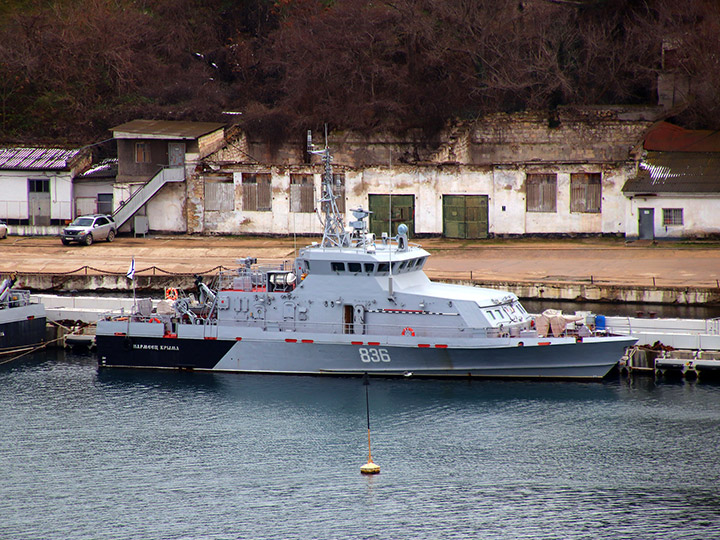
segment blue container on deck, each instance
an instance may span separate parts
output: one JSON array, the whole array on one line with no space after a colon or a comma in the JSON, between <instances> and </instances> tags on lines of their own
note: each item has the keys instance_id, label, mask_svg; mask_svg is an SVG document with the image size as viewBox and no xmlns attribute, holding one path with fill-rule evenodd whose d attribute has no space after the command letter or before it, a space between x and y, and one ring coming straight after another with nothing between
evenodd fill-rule
<instances>
[{"instance_id":1,"label":"blue container on deck","mask_svg":"<svg viewBox=\"0 0 720 540\"><path fill-rule=\"evenodd\" d=\"M604 315L596 315L595 318L595 329L598 330L605 330L606 328L606 319Z\"/></svg>"}]
</instances>

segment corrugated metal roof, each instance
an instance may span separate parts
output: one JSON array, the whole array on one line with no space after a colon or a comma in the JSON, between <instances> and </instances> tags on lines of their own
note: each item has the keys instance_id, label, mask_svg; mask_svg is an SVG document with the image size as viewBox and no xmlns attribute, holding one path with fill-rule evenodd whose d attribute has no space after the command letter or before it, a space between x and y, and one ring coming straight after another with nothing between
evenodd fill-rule
<instances>
[{"instance_id":1,"label":"corrugated metal roof","mask_svg":"<svg viewBox=\"0 0 720 540\"><path fill-rule=\"evenodd\" d=\"M647 156L641 161L638 176L627 181L623 188L623 192L644 193L720 193L720 153L700 152L648 152Z\"/></svg>"},{"instance_id":2,"label":"corrugated metal roof","mask_svg":"<svg viewBox=\"0 0 720 540\"><path fill-rule=\"evenodd\" d=\"M202 136L225 127L226 124L210 122L165 121L161 120L145 120L139 119L111 128L117 138L120 133L132 134L140 136L145 135L170 139L196 139Z\"/></svg>"},{"instance_id":3,"label":"corrugated metal roof","mask_svg":"<svg viewBox=\"0 0 720 540\"><path fill-rule=\"evenodd\" d=\"M70 150L55 148L0 148L0 169L7 170L60 170L68 168L68 161L78 154L79 150Z\"/></svg>"},{"instance_id":4,"label":"corrugated metal roof","mask_svg":"<svg viewBox=\"0 0 720 540\"><path fill-rule=\"evenodd\" d=\"M666 122L661 122L646 134L644 141L644 148L649 151L682 152L720 152L720 131L706 130L688 130Z\"/></svg>"}]
</instances>

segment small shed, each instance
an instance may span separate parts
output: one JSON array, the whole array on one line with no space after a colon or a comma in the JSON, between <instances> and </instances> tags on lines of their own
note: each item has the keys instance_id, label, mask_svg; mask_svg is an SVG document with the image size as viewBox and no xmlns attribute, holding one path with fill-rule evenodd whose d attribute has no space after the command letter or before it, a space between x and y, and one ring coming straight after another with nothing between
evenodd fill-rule
<instances>
[{"instance_id":1,"label":"small shed","mask_svg":"<svg viewBox=\"0 0 720 540\"><path fill-rule=\"evenodd\" d=\"M720 234L720 215L717 211L720 206L720 132L708 130L690 130L665 122L659 122L645 136L643 142L644 154L638 166L638 173L624 184L622 191L629 201L626 218L626 237L650 240L714 236Z\"/></svg>"},{"instance_id":2,"label":"small shed","mask_svg":"<svg viewBox=\"0 0 720 540\"><path fill-rule=\"evenodd\" d=\"M55 234L69 220L73 218L73 180L91 162L89 153L76 149L26 147L0 147L0 218L7 222L14 234Z\"/></svg>"},{"instance_id":3,"label":"small shed","mask_svg":"<svg viewBox=\"0 0 720 540\"><path fill-rule=\"evenodd\" d=\"M627 181L622 191L629 198L627 226L626 237L644 239L663 239L713 236L720 234L720 183L720 153L682 152L649 152L640 163L638 175Z\"/></svg>"}]
</instances>

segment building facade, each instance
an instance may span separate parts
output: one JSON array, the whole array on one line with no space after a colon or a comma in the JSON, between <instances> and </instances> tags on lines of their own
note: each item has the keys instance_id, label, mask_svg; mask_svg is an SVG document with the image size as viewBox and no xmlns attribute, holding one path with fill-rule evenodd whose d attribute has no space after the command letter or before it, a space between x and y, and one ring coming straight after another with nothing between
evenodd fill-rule
<instances>
[{"instance_id":1,"label":"building facade","mask_svg":"<svg viewBox=\"0 0 720 540\"><path fill-rule=\"evenodd\" d=\"M185 210L186 202L186 176L194 173L199 160L224 144L224 123L147 120L139 119L111 128L117 144L118 166L113 192L116 221L121 221L121 231L127 231L135 229L135 218L151 230L169 232L183 232L187 231Z\"/></svg>"},{"instance_id":2,"label":"building facade","mask_svg":"<svg viewBox=\"0 0 720 540\"><path fill-rule=\"evenodd\" d=\"M627 201L621 187L637 173L637 161L644 136L661 112L658 108L588 108L562 108L550 115L536 112L491 115L473 122L457 124L430 140L422 134L410 134L402 138L388 135L366 136L344 132L331 132L328 143L332 151L338 204L342 212L361 206L372 211L370 222L372 232L379 234L405 222L413 235L441 235L457 238L482 238L492 235L567 234L624 235ZM201 160L195 173L187 178L187 232L194 233L247 234L318 234L322 230L316 215L323 171L318 158L309 154L303 142L272 145L237 131L231 131L224 146Z\"/></svg>"},{"instance_id":3,"label":"building facade","mask_svg":"<svg viewBox=\"0 0 720 540\"><path fill-rule=\"evenodd\" d=\"M6 221L12 234L26 235L31 234L56 234L62 226L74 217L73 180L80 172L88 167L90 162L90 155L77 149L72 150L57 148L13 148L0 148L0 219Z\"/></svg>"}]
</instances>

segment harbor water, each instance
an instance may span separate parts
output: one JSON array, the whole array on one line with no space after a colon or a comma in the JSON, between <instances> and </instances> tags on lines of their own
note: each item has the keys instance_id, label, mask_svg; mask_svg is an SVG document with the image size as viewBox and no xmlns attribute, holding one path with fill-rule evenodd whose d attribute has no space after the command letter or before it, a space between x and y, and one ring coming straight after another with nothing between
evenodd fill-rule
<instances>
[{"instance_id":1,"label":"harbor water","mask_svg":"<svg viewBox=\"0 0 720 540\"><path fill-rule=\"evenodd\" d=\"M600 383L389 379L372 379L369 387L373 459L382 468L378 476L362 476L358 470L368 460L365 391L361 379L98 369L94 356L48 351L0 366L0 538L7 539L435 539L441 538L684 539L720 539L720 385L688 382L659 383L649 378L612 380Z\"/></svg>"}]
</instances>

